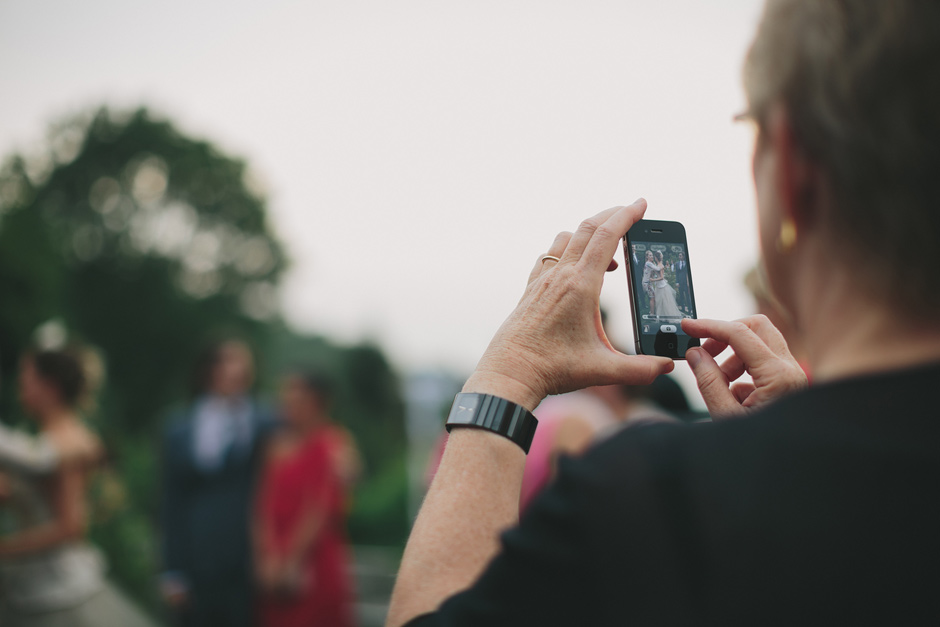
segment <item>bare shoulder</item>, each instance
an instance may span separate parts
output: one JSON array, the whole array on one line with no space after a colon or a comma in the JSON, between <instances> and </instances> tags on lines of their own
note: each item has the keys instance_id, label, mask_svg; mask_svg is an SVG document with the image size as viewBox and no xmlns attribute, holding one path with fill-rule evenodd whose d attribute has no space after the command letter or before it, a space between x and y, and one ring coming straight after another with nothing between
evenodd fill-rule
<instances>
[{"instance_id":1,"label":"bare shoulder","mask_svg":"<svg viewBox=\"0 0 940 627\"><path fill-rule=\"evenodd\" d=\"M104 456L104 447L99 437L78 420L73 420L56 429L48 431L46 435L58 454L63 466L92 466L100 462Z\"/></svg>"}]
</instances>

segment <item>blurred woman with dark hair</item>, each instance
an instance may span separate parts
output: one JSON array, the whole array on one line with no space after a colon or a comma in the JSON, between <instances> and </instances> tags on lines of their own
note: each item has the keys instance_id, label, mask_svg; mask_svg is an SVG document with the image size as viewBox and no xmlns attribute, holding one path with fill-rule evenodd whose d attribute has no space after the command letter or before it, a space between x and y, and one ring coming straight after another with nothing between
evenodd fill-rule
<instances>
[{"instance_id":1,"label":"blurred woman with dark hair","mask_svg":"<svg viewBox=\"0 0 940 627\"><path fill-rule=\"evenodd\" d=\"M281 394L283 427L272 439L266 450L257 501L254 529L256 576L261 592L259 608L260 624L266 627L320 626L341 627L352 625L352 589L346 567L348 561L345 535L346 489L359 471L358 455L350 435L329 418L333 387L321 375L296 373L286 377Z\"/></svg>"},{"instance_id":2,"label":"blurred woman with dark hair","mask_svg":"<svg viewBox=\"0 0 940 627\"><path fill-rule=\"evenodd\" d=\"M85 491L90 473L103 458L103 448L99 439L82 422L78 410L88 391L88 377L83 366L83 356L75 349L58 351L47 350L30 353L21 361L19 387L20 400L25 410L39 425L40 435L36 438L5 429L0 432L0 466L7 475L6 507L14 513L6 522L13 528L0 538L0 587L3 597L0 621L3 626L130 626L151 624L104 581L104 563L98 552L85 541L88 514Z\"/></svg>"}]
</instances>

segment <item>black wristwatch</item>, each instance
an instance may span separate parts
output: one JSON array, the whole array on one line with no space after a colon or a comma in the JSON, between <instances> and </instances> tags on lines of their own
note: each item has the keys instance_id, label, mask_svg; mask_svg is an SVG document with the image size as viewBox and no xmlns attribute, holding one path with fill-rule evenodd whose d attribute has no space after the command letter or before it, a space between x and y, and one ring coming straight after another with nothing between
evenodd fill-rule
<instances>
[{"instance_id":1,"label":"black wristwatch","mask_svg":"<svg viewBox=\"0 0 940 627\"><path fill-rule=\"evenodd\" d=\"M503 436L516 443L527 454L532 442L538 422L534 415L525 408L509 401L492 395L476 393L458 393L456 397L445 426L449 433L454 426L463 426L487 430Z\"/></svg>"}]
</instances>

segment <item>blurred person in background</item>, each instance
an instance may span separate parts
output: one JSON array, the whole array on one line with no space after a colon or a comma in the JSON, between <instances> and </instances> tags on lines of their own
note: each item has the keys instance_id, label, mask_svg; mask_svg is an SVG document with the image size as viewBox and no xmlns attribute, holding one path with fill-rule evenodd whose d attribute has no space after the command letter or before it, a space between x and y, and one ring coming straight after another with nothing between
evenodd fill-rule
<instances>
[{"instance_id":1,"label":"blurred person in background","mask_svg":"<svg viewBox=\"0 0 940 627\"><path fill-rule=\"evenodd\" d=\"M616 426L617 417L615 411L598 395L594 394L595 387L545 399L533 412L539 421L539 425L526 458L519 503L520 513L527 509L532 500L545 488L556 475L558 463L562 456L577 456L586 451L601 433L608 433Z\"/></svg>"},{"instance_id":2,"label":"blurred person in background","mask_svg":"<svg viewBox=\"0 0 940 627\"><path fill-rule=\"evenodd\" d=\"M254 613L249 523L253 490L262 444L274 423L270 411L252 397L250 391L254 381L254 359L248 346L240 340L227 340L206 346L196 361L192 384L194 400L186 407L172 414L164 439L163 458L163 501L162 505L164 573L161 578L162 595L183 625L195 627L235 627L252 625Z\"/></svg>"},{"instance_id":3,"label":"blurred person in background","mask_svg":"<svg viewBox=\"0 0 940 627\"><path fill-rule=\"evenodd\" d=\"M767 0L744 71L749 118L756 129L752 163L762 258L772 292L799 329L815 381L811 387L780 332L762 314L735 321L684 319L683 331L705 341L685 354L714 423L662 424L627 429L560 468L557 480L537 498L520 522L517 504L532 421L528 413L547 395L594 385L647 382L674 367L671 359L617 353L604 336L597 310L603 279L623 236L646 212L645 200L599 213L581 223L575 233L560 233L532 269L524 295L489 344L451 412L452 431L442 463L411 532L391 601L388 626L485 625L937 625L940 621L936 592L940 584L940 430L936 393L940 380L940 20L940 3L930 0Z\"/></svg>"},{"instance_id":4,"label":"blurred person in background","mask_svg":"<svg viewBox=\"0 0 940 627\"><path fill-rule=\"evenodd\" d=\"M0 623L5 627L151 626L151 622L104 580L104 557L85 540L89 514L86 496L89 475L103 459L102 442L84 424L78 412L90 392L82 352L77 348L44 350L28 353L21 361L19 384L20 401L27 414L39 424L37 437L0 427L0 466L5 480L2 492L3 527L0 537Z\"/></svg>"},{"instance_id":5,"label":"blurred person in background","mask_svg":"<svg viewBox=\"0 0 940 627\"><path fill-rule=\"evenodd\" d=\"M649 387L647 398L659 409L684 422L694 422L709 418L707 412L694 410L691 406L687 397L681 386L673 376L658 376Z\"/></svg>"},{"instance_id":6,"label":"blurred person in background","mask_svg":"<svg viewBox=\"0 0 940 627\"><path fill-rule=\"evenodd\" d=\"M289 374L283 383L281 397L282 427L274 434L266 448L259 485L253 529L254 534L256 578L260 588L259 615L261 627L300 627L305 626L348 627L353 624L352 584L347 569L349 559L345 529L348 489L360 470L357 450L350 434L331 420L332 386L322 375L307 372Z\"/></svg>"},{"instance_id":7,"label":"blurred person in background","mask_svg":"<svg viewBox=\"0 0 940 627\"><path fill-rule=\"evenodd\" d=\"M520 495L520 514L526 510L533 500L556 476L560 459L564 456L577 456L624 428L656 422L677 420L675 416L656 403L654 385L621 385L599 386L548 398L533 412L539 422L526 460ZM655 380L667 379L669 375L662 375Z\"/></svg>"}]
</instances>

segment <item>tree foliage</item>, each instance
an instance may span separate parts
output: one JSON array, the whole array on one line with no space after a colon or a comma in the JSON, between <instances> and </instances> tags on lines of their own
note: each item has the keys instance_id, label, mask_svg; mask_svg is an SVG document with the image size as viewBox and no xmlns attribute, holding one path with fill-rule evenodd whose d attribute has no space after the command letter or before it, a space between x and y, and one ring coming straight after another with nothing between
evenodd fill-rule
<instances>
[{"instance_id":1,"label":"tree foliage","mask_svg":"<svg viewBox=\"0 0 940 627\"><path fill-rule=\"evenodd\" d=\"M264 199L247 184L248 171L244 162L222 154L209 143L184 137L168 122L153 118L144 108L124 117L102 109L92 116L78 116L54 127L46 155L11 158L0 174L0 248L3 252L0 293L23 295L15 307L5 307L0 352L6 368L23 347L36 323L55 316L101 349L108 358L113 416L130 432L152 427L159 414L154 411L179 394L178 373L185 371L195 349L211 330L226 327L257 340L264 329L259 321L274 316L272 293L286 265L284 249L267 224Z\"/></svg>"},{"instance_id":2,"label":"tree foliage","mask_svg":"<svg viewBox=\"0 0 940 627\"><path fill-rule=\"evenodd\" d=\"M157 508L157 433L168 406L185 398L185 382L196 351L212 335L235 335L248 340L262 356L261 385L271 391L276 376L290 366L316 366L333 376L339 387L337 414L359 440L369 471L359 504L369 514L354 525L364 541L399 541L405 532L403 488L403 409L396 377L380 349L369 344L342 348L322 338L298 336L280 321L275 290L288 264L285 250L268 223L264 195L245 162L225 154L209 142L185 136L170 123L142 109L127 114L103 108L91 114L75 116L52 126L46 147L34 154L10 156L0 168L0 366L7 374L15 369L17 357L33 341L37 325L52 320L102 352L108 368L95 421L114 457L115 481L105 482L95 492L103 503L123 502L97 523L92 535L108 552L115 575L141 598L152 591L155 512ZM4 377L0 407L3 417L17 416L12 377Z\"/></svg>"}]
</instances>

